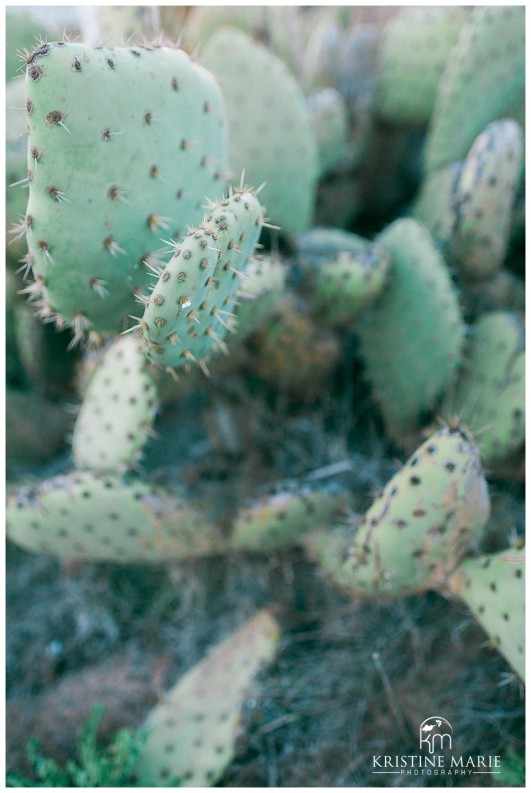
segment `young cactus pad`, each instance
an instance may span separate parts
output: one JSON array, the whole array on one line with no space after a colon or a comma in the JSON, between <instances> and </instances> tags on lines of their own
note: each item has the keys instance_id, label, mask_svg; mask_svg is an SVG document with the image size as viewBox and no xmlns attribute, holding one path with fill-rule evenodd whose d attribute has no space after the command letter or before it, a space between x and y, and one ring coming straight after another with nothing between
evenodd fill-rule
<instances>
[{"instance_id":1,"label":"young cactus pad","mask_svg":"<svg viewBox=\"0 0 531 793\"><path fill-rule=\"evenodd\" d=\"M523 445L525 440L525 343L523 322L518 314L511 312L491 312L483 315L472 328L465 362L453 396L447 400L445 408L447 413L455 413L476 434L483 463L487 466L506 459Z\"/></svg>"},{"instance_id":2,"label":"young cactus pad","mask_svg":"<svg viewBox=\"0 0 531 793\"><path fill-rule=\"evenodd\" d=\"M440 84L426 147L425 168L431 170L465 157L477 135L491 122L504 116L524 98L525 84L525 6L481 6L474 8L461 31L457 42L451 53Z\"/></svg>"},{"instance_id":3,"label":"young cactus pad","mask_svg":"<svg viewBox=\"0 0 531 793\"><path fill-rule=\"evenodd\" d=\"M98 474L87 471L77 471L70 474L56 477L36 486L25 486L9 499L7 509L8 538L28 550L69 559L86 559L127 563L157 563L217 553L224 545L217 530L192 502L159 488L140 481L126 482L115 476Z\"/></svg>"},{"instance_id":4,"label":"young cactus pad","mask_svg":"<svg viewBox=\"0 0 531 793\"><path fill-rule=\"evenodd\" d=\"M146 371L147 361L138 339L123 335L106 350L90 381L76 420L73 436L73 458L78 468L113 472L118 469L131 467L137 463L151 430L157 407L157 395L156 386L150 374Z\"/></svg>"},{"instance_id":5,"label":"young cactus pad","mask_svg":"<svg viewBox=\"0 0 531 793\"><path fill-rule=\"evenodd\" d=\"M390 255L392 263L386 287L378 300L359 320L358 328L361 344L361 352L366 364L366 374L380 407L387 430L391 437L399 441L417 428L422 413L432 409L436 400L452 381L460 360L463 332L458 301L446 266L426 228L413 219L400 219L392 224L379 236L378 241Z\"/></svg>"},{"instance_id":6,"label":"young cactus pad","mask_svg":"<svg viewBox=\"0 0 531 793\"><path fill-rule=\"evenodd\" d=\"M230 542L237 550L265 551L294 546L306 532L328 524L347 508L349 501L346 492L340 488L318 489L306 487L292 488L280 488L272 495L264 495L240 513L236 520Z\"/></svg>"},{"instance_id":7,"label":"young cactus pad","mask_svg":"<svg viewBox=\"0 0 531 793\"><path fill-rule=\"evenodd\" d=\"M23 223L36 279L42 291L41 315L72 327L80 340L89 328L102 333L120 331L128 315L135 312L134 294L150 282L148 265L158 261L164 250L160 237L183 234L187 224L201 222L203 195L219 195L224 187L220 182L226 163L227 141L226 121L221 93L212 76L180 50L146 47L96 49L79 44L44 44L27 59L26 88L29 134L28 166L32 174L26 218Z\"/></svg>"},{"instance_id":8,"label":"young cactus pad","mask_svg":"<svg viewBox=\"0 0 531 793\"><path fill-rule=\"evenodd\" d=\"M213 206L200 228L194 229L176 246L174 255L166 267L157 272L159 278L150 296L145 298L146 307L140 324L147 347L147 354L155 362L174 369L191 362L203 363L215 347L224 348L223 338L230 327L237 291L242 286L247 258L254 250L260 234L263 221L263 209L253 191L242 189Z\"/></svg>"},{"instance_id":9,"label":"young cactus pad","mask_svg":"<svg viewBox=\"0 0 531 793\"><path fill-rule=\"evenodd\" d=\"M525 578L524 573L525 551L507 550L491 555L465 560L449 581L450 592L464 601L489 636L493 647L501 652L520 678L525 679L525 656L524 652L525 632Z\"/></svg>"},{"instance_id":10,"label":"young cactus pad","mask_svg":"<svg viewBox=\"0 0 531 793\"><path fill-rule=\"evenodd\" d=\"M229 119L230 137L230 166L235 176L245 170L247 180L257 185L266 182L262 196L272 222L280 226L286 235L296 234L309 226L313 210L315 188L318 175L317 148L313 126L302 90L282 62L265 48L240 31L224 27L207 42L202 54L203 63L220 79Z\"/></svg>"},{"instance_id":11,"label":"young cactus pad","mask_svg":"<svg viewBox=\"0 0 531 793\"><path fill-rule=\"evenodd\" d=\"M465 279L480 280L488 278L501 268L508 248L512 213L522 167L523 153L523 134L518 124L509 119L492 123L476 138L461 171L453 200L456 214L456 220L451 251Z\"/></svg>"},{"instance_id":12,"label":"young cactus pad","mask_svg":"<svg viewBox=\"0 0 531 793\"><path fill-rule=\"evenodd\" d=\"M142 786L175 786L206 787L216 783L232 759L241 716L241 708L256 686L254 679L261 667L271 661L277 649L279 638L279 627L269 612L265 610L258 613L239 630L212 650L206 658L190 670L151 712L143 727L147 732L147 740L141 752L137 769L138 782Z\"/></svg>"},{"instance_id":13,"label":"young cactus pad","mask_svg":"<svg viewBox=\"0 0 531 793\"><path fill-rule=\"evenodd\" d=\"M382 595L393 596L438 587L457 566L465 554L475 547L490 514L490 501L477 450L469 435L457 428L443 427L421 445L397 474L388 482L381 495L371 506L358 526L354 527L347 561L337 560L341 584L347 583L350 590L360 596Z\"/></svg>"}]
</instances>

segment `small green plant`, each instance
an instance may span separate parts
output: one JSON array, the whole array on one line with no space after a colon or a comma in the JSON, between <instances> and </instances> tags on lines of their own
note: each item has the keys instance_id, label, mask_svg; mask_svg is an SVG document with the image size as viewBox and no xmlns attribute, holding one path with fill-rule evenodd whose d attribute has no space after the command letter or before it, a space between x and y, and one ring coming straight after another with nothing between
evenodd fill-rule
<instances>
[{"instance_id":1,"label":"small green plant","mask_svg":"<svg viewBox=\"0 0 531 793\"><path fill-rule=\"evenodd\" d=\"M140 752L145 742L146 736L143 732L133 732L128 729L120 729L110 743L104 747L98 744L97 734L103 711L103 706L97 704L93 709L85 724L79 743L78 761L68 760L63 767L55 761L42 755L39 750L38 743L35 739L30 740L27 749L27 756L33 767L36 779L28 779L16 773L8 773L6 781L7 787L122 787L133 783L135 771Z\"/></svg>"}]
</instances>

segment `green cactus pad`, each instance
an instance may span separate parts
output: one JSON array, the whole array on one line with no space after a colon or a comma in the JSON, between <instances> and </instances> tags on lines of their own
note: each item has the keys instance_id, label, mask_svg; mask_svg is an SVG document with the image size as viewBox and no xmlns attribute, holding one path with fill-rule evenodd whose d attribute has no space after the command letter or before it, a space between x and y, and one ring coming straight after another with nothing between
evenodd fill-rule
<instances>
[{"instance_id":1,"label":"green cactus pad","mask_svg":"<svg viewBox=\"0 0 531 793\"><path fill-rule=\"evenodd\" d=\"M238 289L242 286L247 258L254 250L259 237L263 221L263 210L255 194L245 189L238 190L230 197L215 205L200 228L192 230L176 247L174 256L162 271L150 297L146 299L146 307L140 324L146 344L147 353L151 360L166 367L177 368L191 362L203 363L216 346L224 348L223 338L232 324L234 306Z\"/></svg>"},{"instance_id":2,"label":"green cactus pad","mask_svg":"<svg viewBox=\"0 0 531 793\"><path fill-rule=\"evenodd\" d=\"M443 427L418 448L404 466L386 485L381 496L373 503L360 524L354 527L348 560L339 566L342 581L348 581L350 590L361 596L381 595L392 596L439 587L468 551L474 548L489 517L490 504L487 486L481 468L479 454L469 435L460 430Z\"/></svg>"},{"instance_id":3,"label":"green cactus pad","mask_svg":"<svg viewBox=\"0 0 531 793\"><path fill-rule=\"evenodd\" d=\"M468 9L456 7L434 7L402 7L387 23L382 33L380 50L378 112L383 118L398 124L428 124L433 111L440 79L451 52L458 38L459 32L468 16Z\"/></svg>"},{"instance_id":4,"label":"green cactus pad","mask_svg":"<svg viewBox=\"0 0 531 793\"><path fill-rule=\"evenodd\" d=\"M385 249L377 243L369 243L359 254L339 253L336 258L322 264L309 278L308 297L315 315L327 325L336 326L347 325L372 304L384 288L391 263L389 255Z\"/></svg>"},{"instance_id":5,"label":"green cactus pad","mask_svg":"<svg viewBox=\"0 0 531 793\"><path fill-rule=\"evenodd\" d=\"M217 553L223 548L223 542L216 528L209 524L208 518L189 501L162 489L139 481L126 482L115 476L82 471L77 471L70 474L53 478L39 485L22 487L7 503L8 538L28 550L69 559L86 559L127 563L158 563Z\"/></svg>"},{"instance_id":6,"label":"green cactus pad","mask_svg":"<svg viewBox=\"0 0 531 793\"><path fill-rule=\"evenodd\" d=\"M313 92L308 98L308 104L315 130L318 151L319 173L321 177L336 169L345 161L347 154L348 120L346 105L340 93L332 88L326 88Z\"/></svg>"},{"instance_id":7,"label":"green cactus pad","mask_svg":"<svg viewBox=\"0 0 531 793\"><path fill-rule=\"evenodd\" d=\"M481 6L474 8L467 23L463 26L457 42L449 57L447 67L441 80L426 147L425 168L431 170L465 157L474 140L489 123L503 117L524 98L525 85L525 6Z\"/></svg>"},{"instance_id":8,"label":"green cactus pad","mask_svg":"<svg viewBox=\"0 0 531 793\"><path fill-rule=\"evenodd\" d=\"M112 472L133 466L137 463L151 430L157 408L157 393L155 384L146 369L147 361L137 338L122 337L113 343L104 354L90 381L77 417L73 435L73 455L75 463L81 469Z\"/></svg>"},{"instance_id":9,"label":"green cactus pad","mask_svg":"<svg viewBox=\"0 0 531 793\"><path fill-rule=\"evenodd\" d=\"M6 44L5 52L6 64L6 79L20 78L24 71L23 53L31 50L43 41L52 39L57 36L59 32L35 17L25 12L21 12L14 7L8 8L5 16L6 28L6 34L5 38Z\"/></svg>"},{"instance_id":10,"label":"green cactus pad","mask_svg":"<svg viewBox=\"0 0 531 793\"><path fill-rule=\"evenodd\" d=\"M345 491L338 488L318 489L307 487L279 487L274 494L263 496L243 510L236 519L230 541L231 546L239 550L260 551L276 550L296 545L307 532L329 524L348 506L349 500Z\"/></svg>"},{"instance_id":11,"label":"green cactus pad","mask_svg":"<svg viewBox=\"0 0 531 793\"><path fill-rule=\"evenodd\" d=\"M317 149L312 122L302 91L283 63L261 45L255 42L241 31L226 28L219 31L208 41L202 53L203 63L219 78L227 108L230 132L230 166L236 178L245 170L246 179L256 185L266 182L262 196L272 223L279 225L285 235L296 234L310 225L313 210L315 186L318 174Z\"/></svg>"},{"instance_id":12,"label":"green cactus pad","mask_svg":"<svg viewBox=\"0 0 531 793\"><path fill-rule=\"evenodd\" d=\"M486 312L502 310L514 310L523 312L525 308L525 282L510 270L502 269L489 279L477 282L468 282L463 285L463 301L467 306L473 316L478 316Z\"/></svg>"},{"instance_id":13,"label":"green cactus pad","mask_svg":"<svg viewBox=\"0 0 531 793\"><path fill-rule=\"evenodd\" d=\"M510 119L491 123L475 140L461 171L454 198L456 210L456 222L451 250L464 278L474 280L487 279L500 269L508 249L512 213L522 167L523 153L523 134L518 124Z\"/></svg>"},{"instance_id":14,"label":"green cactus pad","mask_svg":"<svg viewBox=\"0 0 531 793\"><path fill-rule=\"evenodd\" d=\"M493 647L501 652L520 678L525 679L525 656L524 652L525 632L525 551L507 550L498 553L464 561L452 578L449 584L450 592L464 601L489 636Z\"/></svg>"},{"instance_id":15,"label":"green cactus pad","mask_svg":"<svg viewBox=\"0 0 531 793\"><path fill-rule=\"evenodd\" d=\"M390 255L392 264L386 288L371 309L360 318L358 326L362 353L366 366L366 374L380 407L387 431L392 438L399 441L417 428L422 413L432 410L436 400L451 383L460 360L463 332L458 301L450 280L447 268L426 228L413 219L401 219L393 223L379 236L378 241Z\"/></svg>"},{"instance_id":16,"label":"green cactus pad","mask_svg":"<svg viewBox=\"0 0 531 793\"><path fill-rule=\"evenodd\" d=\"M274 657L279 639L279 627L268 610L259 612L234 634L211 650L208 656L190 670L150 713L143 728L147 731L147 740L141 752L137 768L138 783L142 786L169 786L204 787L216 784L233 757L243 704L256 688L255 677L258 671Z\"/></svg>"},{"instance_id":17,"label":"green cactus pad","mask_svg":"<svg viewBox=\"0 0 531 793\"><path fill-rule=\"evenodd\" d=\"M323 261L329 260L342 253L349 253L355 256L362 253L368 243L367 239L353 233L337 228L315 227L297 237L295 244L298 256L302 264L308 266L320 265Z\"/></svg>"},{"instance_id":18,"label":"green cactus pad","mask_svg":"<svg viewBox=\"0 0 531 793\"><path fill-rule=\"evenodd\" d=\"M523 323L519 315L512 312L491 312L482 316L472 329L465 362L454 393L447 401L445 408L447 413L456 413L477 437L483 463L487 466L506 459L523 445L525 438L525 344Z\"/></svg>"},{"instance_id":19,"label":"green cactus pad","mask_svg":"<svg viewBox=\"0 0 531 793\"><path fill-rule=\"evenodd\" d=\"M456 220L455 211L455 193L463 162L459 161L427 173L424 178L414 205L413 214L416 219L425 225L445 254L452 240Z\"/></svg>"},{"instance_id":20,"label":"green cactus pad","mask_svg":"<svg viewBox=\"0 0 531 793\"><path fill-rule=\"evenodd\" d=\"M108 49L61 43L42 46L28 61L26 83L29 131L28 166L32 173L25 231L36 277L42 279L43 316L63 315L61 322L73 327L79 340L88 328L102 333L123 330L126 317L135 312L134 295L150 282L148 265L159 260L165 247L160 237L183 234L187 225L201 221L204 212L201 206L205 194L219 196L223 187L220 181L226 162L227 132L221 92L210 74L192 62L183 51L163 48L141 47Z\"/></svg>"}]
</instances>

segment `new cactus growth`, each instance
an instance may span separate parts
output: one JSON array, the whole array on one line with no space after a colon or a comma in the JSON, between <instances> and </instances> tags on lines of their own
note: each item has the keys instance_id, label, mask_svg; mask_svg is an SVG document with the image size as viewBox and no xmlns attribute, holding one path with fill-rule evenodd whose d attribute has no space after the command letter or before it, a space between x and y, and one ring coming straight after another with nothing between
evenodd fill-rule
<instances>
[{"instance_id":1,"label":"new cactus growth","mask_svg":"<svg viewBox=\"0 0 531 793\"><path fill-rule=\"evenodd\" d=\"M281 549L297 544L301 537L309 531L328 524L348 507L349 500L345 491L336 487L326 489L320 488L279 486L272 495L264 495L240 512L236 519L230 541L231 546L239 550L264 551Z\"/></svg>"},{"instance_id":2,"label":"new cactus growth","mask_svg":"<svg viewBox=\"0 0 531 793\"><path fill-rule=\"evenodd\" d=\"M228 28L218 31L207 43L202 54L204 64L219 78L227 108L230 133L230 166L234 175L245 171L246 179L256 185L266 182L262 196L272 222L280 226L285 235L296 234L310 225L314 202L314 192L318 174L317 151L314 130L302 91L283 63L263 47L238 30Z\"/></svg>"},{"instance_id":3,"label":"new cactus growth","mask_svg":"<svg viewBox=\"0 0 531 793\"><path fill-rule=\"evenodd\" d=\"M488 278L501 268L508 246L512 212L521 171L523 154L523 134L517 123L511 120L492 122L476 139L461 170L453 200L456 215L451 251L465 279L479 280Z\"/></svg>"},{"instance_id":4,"label":"new cactus growth","mask_svg":"<svg viewBox=\"0 0 531 793\"><path fill-rule=\"evenodd\" d=\"M156 386L146 368L147 361L137 338L126 336L115 341L104 354L91 378L76 420L72 445L75 464L82 469L113 472L136 465L141 455L143 447L150 433L157 408L157 395Z\"/></svg>"},{"instance_id":5,"label":"new cactus growth","mask_svg":"<svg viewBox=\"0 0 531 793\"><path fill-rule=\"evenodd\" d=\"M478 450L467 433L458 428L443 427L422 444L401 469L388 483L361 520L357 519L351 524L349 540L343 528L339 535L332 534L333 550L336 554L335 567L324 532L319 538L309 538L313 555L324 554L327 569L343 588L360 597L379 595L391 597L442 586L464 556L475 548L490 513L490 504L487 486L481 468Z\"/></svg>"},{"instance_id":6,"label":"new cactus growth","mask_svg":"<svg viewBox=\"0 0 531 793\"><path fill-rule=\"evenodd\" d=\"M196 362L204 368L204 361L216 347L225 349L223 338L233 325L234 311L238 291L245 276L246 260L253 253L263 225L263 209L254 192L241 188L229 197L214 205L199 229L192 230L175 248L174 256L166 267L157 269L158 280L149 297L142 298L147 306L140 324L149 358L159 364L175 369L191 362Z\"/></svg>"},{"instance_id":7,"label":"new cactus growth","mask_svg":"<svg viewBox=\"0 0 531 793\"><path fill-rule=\"evenodd\" d=\"M525 346L523 323L520 316L512 312L492 312L483 315L472 328L466 359L454 393L446 402L446 411L455 413L476 433L483 463L488 466L504 460L524 445L525 437Z\"/></svg>"},{"instance_id":8,"label":"new cactus growth","mask_svg":"<svg viewBox=\"0 0 531 793\"><path fill-rule=\"evenodd\" d=\"M505 116L523 100L525 83L525 10L523 6L488 6L474 8L462 29L457 42L450 55L446 69L441 80L426 146L425 167L429 171L465 157L474 140L489 123Z\"/></svg>"},{"instance_id":9,"label":"new cactus growth","mask_svg":"<svg viewBox=\"0 0 531 793\"><path fill-rule=\"evenodd\" d=\"M184 559L216 553L224 548L224 543L216 527L210 524L207 516L189 501L155 486L138 481L125 481L114 475L93 473L89 471L76 471L46 481L39 485L23 487L9 499L7 510L8 534L9 538L26 549L69 559L87 559L125 563L158 563L173 559Z\"/></svg>"},{"instance_id":10,"label":"new cactus growth","mask_svg":"<svg viewBox=\"0 0 531 793\"><path fill-rule=\"evenodd\" d=\"M388 433L399 442L418 427L422 413L432 410L436 400L452 382L460 360L463 332L458 301L445 264L426 228L412 219L396 220L376 240L389 254L392 262L386 288L370 310L364 313L358 324L362 355L366 365L366 374L380 407Z\"/></svg>"},{"instance_id":11,"label":"new cactus growth","mask_svg":"<svg viewBox=\"0 0 531 793\"><path fill-rule=\"evenodd\" d=\"M465 560L451 578L448 585L451 594L463 600L489 636L492 647L502 653L520 678L525 679L525 657L524 653L525 631L525 552L513 549L471 559Z\"/></svg>"},{"instance_id":12,"label":"new cactus growth","mask_svg":"<svg viewBox=\"0 0 531 793\"><path fill-rule=\"evenodd\" d=\"M256 688L255 678L258 671L274 657L279 642L279 626L267 610L260 611L239 630L212 650L206 658L190 670L150 713L144 725L147 739L141 751L137 771L138 782L142 786L173 786L202 787L214 785L220 778L233 757L243 704Z\"/></svg>"},{"instance_id":13,"label":"new cactus growth","mask_svg":"<svg viewBox=\"0 0 531 793\"><path fill-rule=\"evenodd\" d=\"M385 119L398 124L427 124L433 111L440 79L462 27L469 13L467 9L456 7L406 7L401 9L387 23L382 33L379 58L379 85L377 110Z\"/></svg>"},{"instance_id":14,"label":"new cactus growth","mask_svg":"<svg viewBox=\"0 0 531 793\"><path fill-rule=\"evenodd\" d=\"M103 333L122 330L127 316L135 312L135 295L149 283L149 265L159 262L162 248L161 237L182 234L187 224L201 221L203 196L221 194L221 179L226 163L226 122L221 94L213 78L180 50L146 47L95 49L80 44L54 43L37 48L27 59L26 83L29 136L28 164L31 174L29 201L21 232L25 231L36 282L41 291L40 315L73 328L79 341L90 330Z\"/></svg>"}]
</instances>

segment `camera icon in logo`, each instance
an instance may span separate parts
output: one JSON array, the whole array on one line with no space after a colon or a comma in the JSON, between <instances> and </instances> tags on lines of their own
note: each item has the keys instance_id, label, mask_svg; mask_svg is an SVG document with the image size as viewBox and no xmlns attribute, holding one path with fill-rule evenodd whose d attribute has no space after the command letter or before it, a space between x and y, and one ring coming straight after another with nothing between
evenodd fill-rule
<instances>
[{"instance_id":1,"label":"camera icon in logo","mask_svg":"<svg viewBox=\"0 0 531 793\"><path fill-rule=\"evenodd\" d=\"M431 755L437 752L441 752L446 749L451 750L452 746L453 729L450 723L445 719L441 717L429 717L422 722L419 729L419 743L420 749L426 749Z\"/></svg>"}]
</instances>

